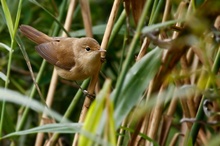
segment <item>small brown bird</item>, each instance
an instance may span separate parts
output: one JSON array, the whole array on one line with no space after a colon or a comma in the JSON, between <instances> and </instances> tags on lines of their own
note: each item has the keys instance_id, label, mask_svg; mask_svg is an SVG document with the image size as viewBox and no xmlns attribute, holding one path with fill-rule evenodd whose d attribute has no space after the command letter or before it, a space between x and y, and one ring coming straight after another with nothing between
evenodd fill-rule
<instances>
[{"instance_id":1,"label":"small brown bird","mask_svg":"<svg viewBox=\"0 0 220 146\"><path fill-rule=\"evenodd\" d=\"M95 39L87 37L80 38L60 37L50 37L43 33L37 30L30 26L26 25L21 25L20 28L20 32L28 38L37 44L38 44L35 48L37 52L38 52L40 56L50 63L54 65L57 71L58 75L65 79L70 80L83 80L94 75L94 74L99 68L101 64L101 52L105 52L105 50L101 49L100 45L99 44Z\"/></svg>"}]
</instances>

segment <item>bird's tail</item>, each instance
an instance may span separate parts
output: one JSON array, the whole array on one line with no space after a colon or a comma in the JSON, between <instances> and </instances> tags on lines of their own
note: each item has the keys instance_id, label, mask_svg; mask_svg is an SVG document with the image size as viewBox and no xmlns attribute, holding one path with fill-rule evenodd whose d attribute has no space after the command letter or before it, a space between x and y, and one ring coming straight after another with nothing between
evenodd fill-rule
<instances>
[{"instance_id":1,"label":"bird's tail","mask_svg":"<svg viewBox=\"0 0 220 146\"><path fill-rule=\"evenodd\" d=\"M21 25L19 29L21 33L31 40L32 41L36 43L37 44L45 43L51 41L52 39L52 38L45 34L41 32L30 26L26 25Z\"/></svg>"}]
</instances>

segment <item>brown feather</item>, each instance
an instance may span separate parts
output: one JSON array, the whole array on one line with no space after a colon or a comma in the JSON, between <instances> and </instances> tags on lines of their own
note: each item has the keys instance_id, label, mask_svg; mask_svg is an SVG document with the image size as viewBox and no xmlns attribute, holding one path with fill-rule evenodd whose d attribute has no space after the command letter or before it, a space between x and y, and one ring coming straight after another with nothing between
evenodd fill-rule
<instances>
[{"instance_id":1,"label":"brown feather","mask_svg":"<svg viewBox=\"0 0 220 146\"><path fill-rule=\"evenodd\" d=\"M34 28L27 25L21 25L19 30L20 30L21 33L31 40L37 44L39 44L51 41L52 39L52 38L41 32L35 29Z\"/></svg>"},{"instance_id":2,"label":"brown feather","mask_svg":"<svg viewBox=\"0 0 220 146\"><path fill-rule=\"evenodd\" d=\"M101 58L100 53L105 51L104 50L100 50L100 46L98 42L92 38L84 37L86 38L78 38L50 37L43 33L29 26L25 25L21 25L20 28L20 32L22 33L31 40L38 44L35 48L39 55L55 66L58 75L65 79L72 80L82 80L92 76L97 70L100 67L101 63Z\"/></svg>"},{"instance_id":3,"label":"brown feather","mask_svg":"<svg viewBox=\"0 0 220 146\"><path fill-rule=\"evenodd\" d=\"M58 67L66 70L70 70L75 65L74 54L72 49L73 41L69 41L71 40L67 38L61 38L58 42L57 38L56 41L53 41L41 44L37 46L36 47L37 52L46 60L50 63Z\"/></svg>"},{"instance_id":4,"label":"brown feather","mask_svg":"<svg viewBox=\"0 0 220 146\"><path fill-rule=\"evenodd\" d=\"M74 49L73 51L74 47L74 40L77 40L77 38L65 38L61 39L57 48L57 55L58 61L56 65L59 67L63 68L66 69L64 68L69 68L68 70L75 66L75 60Z\"/></svg>"}]
</instances>

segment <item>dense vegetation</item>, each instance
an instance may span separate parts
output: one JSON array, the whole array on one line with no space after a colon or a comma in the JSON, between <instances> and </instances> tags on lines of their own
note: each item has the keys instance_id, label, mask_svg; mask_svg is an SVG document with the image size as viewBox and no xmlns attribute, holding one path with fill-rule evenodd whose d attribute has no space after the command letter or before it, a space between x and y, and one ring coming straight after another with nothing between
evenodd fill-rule
<instances>
[{"instance_id":1,"label":"dense vegetation","mask_svg":"<svg viewBox=\"0 0 220 146\"><path fill-rule=\"evenodd\" d=\"M140 0L110 1L92 0L88 1L48 0L43 1L29 0L1 0L0 11L0 107L1 111L0 124L0 145L4 146L57 145L82 145L128 145L132 146L139 145L183 145L219 145L219 100L220 94L219 90L220 84L219 76L220 58L219 41L220 19L220 2L215 0L193 0L189 1L173 0ZM63 36L80 37L87 36L95 38L107 52L102 54L105 59L100 70L90 79L83 81L68 81L58 77L52 65L43 60L36 52L34 48L35 44L26 38L18 31L21 24L29 25L51 36ZM85 90L96 95L95 100L85 94Z\"/></svg>"}]
</instances>

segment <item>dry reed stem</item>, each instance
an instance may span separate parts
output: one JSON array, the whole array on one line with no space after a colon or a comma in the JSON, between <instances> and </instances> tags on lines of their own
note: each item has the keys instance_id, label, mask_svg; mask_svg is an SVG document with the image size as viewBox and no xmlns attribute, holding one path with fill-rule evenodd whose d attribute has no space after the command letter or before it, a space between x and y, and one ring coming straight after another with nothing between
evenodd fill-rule
<instances>
[{"instance_id":1,"label":"dry reed stem","mask_svg":"<svg viewBox=\"0 0 220 146\"><path fill-rule=\"evenodd\" d=\"M88 1L80 0L81 7L81 11L83 19L84 25L86 32L86 36L91 37L93 37L92 28L92 24L90 10L89 3ZM84 121L85 116L89 107L91 103L91 98L87 97L86 98L84 102L83 107L83 108L81 112L80 118L79 119L79 123ZM92 81L95 79L98 80L98 79L95 75L92 79L88 88L88 93L92 93L94 92L94 88L96 86L92 84L97 83Z\"/></svg>"},{"instance_id":2,"label":"dry reed stem","mask_svg":"<svg viewBox=\"0 0 220 146\"><path fill-rule=\"evenodd\" d=\"M141 18L143 8L146 2L146 0L137 0L139 1L135 0L131 0L129 1L130 5L128 5L132 7L131 11L132 11L135 24L137 25L139 22L140 16Z\"/></svg>"},{"instance_id":3,"label":"dry reed stem","mask_svg":"<svg viewBox=\"0 0 220 146\"><path fill-rule=\"evenodd\" d=\"M151 113L151 117L152 117L149 124L148 136L153 139L156 139L156 137L159 127L160 123L162 119L162 116L163 104L161 104L160 99L161 101L160 97L161 99L161 94L166 87L167 86L163 84L161 87L157 97L157 102L155 106L154 107L154 108ZM148 142L147 140L146 145L151 145L149 141ZM165 98L167 97L162 97Z\"/></svg>"},{"instance_id":4,"label":"dry reed stem","mask_svg":"<svg viewBox=\"0 0 220 146\"><path fill-rule=\"evenodd\" d=\"M174 116L173 116L176 111L176 109L178 101L176 98L172 98L171 102L168 109L167 113L164 117L164 121L162 125L162 131L164 131L160 133L160 137L159 144L162 146L166 144L167 138L171 127L172 121Z\"/></svg>"},{"instance_id":5,"label":"dry reed stem","mask_svg":"<svg viewBox=\"0 0 220 146\"><path fill-rule=\"evenodd\" d=\"M189 70L188 65L189 67L189 62L191 62L193 55L191 54L196 53L198 57L196 62L197 62L197 64L196 66L194 65L194 70L198 69L196 68L195 67L197 67L198 63L198 58L206 65L207 64L211 65L211 63L209 62L207 62L207 60L206 56L204 56L203 52L200 51L202 50L195 47L191 47L188 52L187 57L181 59L181 63L182 69L181 74L187 73L187 70ZM185 99L181 99L182 107L185 117L194 118L196 114L196 109L195 104L193 99L195 98L191 97L188 97ZM199 133L199 137L202 141L204 143L208 142L207 141L205 136L204 131L200 130ZM185 80L183 84L192 84L191 80L192 81L190 77L186 79ZM186 123L186 124L189 130L190 129L192 125L191 123ZM188 8L188 14L186 15L189 15L191 8L191 2ZM194 83L195 81L195 75L194 77ZM195 95L194 97L196 97Z\"/></svg>"},{"instance_id":6,"label":"dry reed stem","mask_svg":"<svg viewBox=\"0 0 220 146\"><path fill-rule=\"evenodd\" d=\"M139 134L141 130L141 128L144 126L142 126L144 121L144 117L142 116L138 121L136 125L135 130L132 134L131 139L129 142L128 146L134 146L139 145L141 140L143 139L139 138ZM134 114L133 117L135 116Z\"/></svg>"},{"instance_id":7,"label":"dry reed stem","mask_svg":"<svg viewBox=\"0 0 220 146\"><path fill-rule=\"evenodd\" d=\"M205 65L212 66L212 62L209 60L207 60L207 56L206 56L205 52L202 52L202 49L195 46L193 46L192 49L195 54L201 62L204 66Z\"/></svg>"},{"instance_id":8,"label":"dry reed stem","mask_svg":"<svg viewBox=\"0 0 220 146\"><path fill-rule=\"evenodd\" d=\"M198 137L201 141L202 145L206 145L208 142L208 135L209 134L205 133L204 129L199 128L201 129L199 129ZM203 70L199 79L197 83L197 86L201 85L200 86L202 85L201 81L202 82L203 80L203 87L200 89L205 89L208 87L205 87L206 85L204 85L204 79L205 80L206 78L207 79L206 73L208 72L204 70ZM202 97L197 95L198 96L193 97L196 98L196 104L200 104L201 100ZM208 64L208 66L213 66L213 64ZM206 79L206 82L207 83L208 81ZM203 66L207 66L205 65L207 64L203 65ZM204 53L206 53L205 51ZM208 59L207 57L206 59Z\"/></svg>"},{"instance_id":9,"label":"dry reed stem","mask_svg":"<svg viewBox=\"0 0 220 146\"><path fill-rule=\"evenodd\" d=\"M172 123L172 121L173 117L169 116L163 116L163 120L160 132L159 143L160 146L165 146L166 144L167 138L170 130L171 129L166 127L171 127Z\"/></svg>"},{"instance_id":10,"label":"dry reed stem","mask_svg":"<svg viewBox=\"0 0 220 146\"><path fill-rule=\"evenodd\" d=\"M103 38L101 45L102 50L103 49L107 49L108 42L113 28L115 18L117 14L117 12L119 8L120 4L120 0L115 0L113 5L111 13L109 17L108 23L107 23L105 32ZM105 58L105 53L103 52L101 57L104 58Z\"/></svg>"},{"instance_id":11,"label":"dry reed stem","mask_svg":"<svg viewBox=\"0 0 220 146\"><path fill-rule=\"evenodd\" d=\"M150 109L146 115L144 124L145 123L146 124L142 125L146 127L143 132L148 135L150 131L151 127L150 127L152 124L152 119L151 115L154 110L152 109L151 111ZM165 22L167 19L169 15L171 7L171 3L170 0L167 0L165 6L163 18L162 17L162 22ZM149 86L149 88L146 102L148 102L148 101L150 97L152 92L155 92L153 91L155 86L154 87L155 82L156 81L152 80ZM146 140L145 145L149 145L151 144L147 141ZM166 52L168 51L164 50L165 54L166 54Z\"/></svg>"},{"instance_id":12,"label":"dry reed stem","mask_svg":"<svg viewBox=\"0 0 220 146\"><path fill-rule=\"evenodd\" d=\"M92 23L90 11L89 1L83 0L78 1L80 2L81 7L81 11L83 19L84 27L86 32L86 36L91 37L93 37L92 27Z\"/></svg>"},{"instance_id":13,"label":"dry reed stem","mask_svg":"<svg viewBox=\"0 0 220 146\"><path fill-rule=\"evenodd\" d=\"M147 134L149 129L148 126L149 128L150 122L150 116L151 118L150 114L152 111L153 110L149 110L145 115L144 121L143 122L142 127L140 132ZM140 51L139 52L138 56L136 61L140 60L144 55L146 52L146 47L149 45L150 41L146 38L145 38ZM171 6L170 4L170 0L167 0L165 6L164 14L163 17L162 22L166 21L169 15L170 10ZM151 94L152 88L154 83L152 82L150 82L149 86L149 90L148 90L146 102L149 100ZM136 141L135 145L138 145L142 138L139 136L137 136L135 141Z\"/></svg>"},{"instance_id":14,"label":"dry reed stem","mask_svg":"<svg viewBox=\"0 0 220 146\"><path fill-rule=\"evenodd\" d=\"M130 0L131 1L127 0L129 1L124 1L124 6L126 10L127 20L127 29L129 29L130 25L129 26L129 21L130 7L132 7L133 17L136 25L142 13L144 4L145 4L145 1L138 2ZM142 117L139 121L138 125L135 129L135 131L132 135L131 142L130 140L129 145L135 146L140 144L140 141L143 139L137 134L140 132L144 133L145 130L146 132L146 126L142 126L146 124L146 116L147 115L143 116ZM148 47L150 43L150 40L146 37L145 37L142 43L141 48L136 59L136 62L140 60L146 53ZM131 118L130 122L131 122L133 118ZM134 116L136 115L131 115Z\"/></svg>"},{"instance_id":15,"label":"dry reed stem","mask_svg":"<svg viewBox=\"0 0 220 146\"><path fill-rule=\"evenodd\" d=\"M164 21L168 20L169 14L170 14L171 6L171 0L166 0L165 8L164 13L162 20L162 22L166 22Z\"/></svg>"},{"instance_id":16,"label":"dry reed stem","mask_svg":"<svg viewBox=\"0 0 220 146\"><path fill-rule=\"evenodd\" d=\"M84 26L86 31L86 36L91 37L93 37L92 28L92 23L90 11L89 3L88 1L80 0L81 10L82 15L83 19ZM84 101L80 116L78 122L81 123L83 122L86 116L88 110L90 106L92 101L90 97L86 97ZM98 76L99 72L97 72L92 78L90 82L90 84L87 90L90 94L94 92L95 86L98 79ZM72 144L73 146L77 145L78 141L79 135L80 134L76 133ZM100 69L101 68L97 69L100 70Z\"/></svg>"},{"instance_id":17,"label":"dry reed stem","mask_svg":"<svg viewBox=\"0 0 220 146\"><path fill-rule=\"evenodd\" d=\"M192 47L193 53L195 53L194 61L192 67L192 71L196 71L197 67L198 67L199 61L200 60L203 65L206 66L212 66L212 62L209 60L208 60L205 51L201 52L202 49L200 49L196 47ZM191 100L189 104L189 100L191 99L188 99L188 104L192 119L193 118L195 117L197 112L196 110L198 106L199 105L201 100L201 96L196 94L195 95L192 99L191 97L192 102ZM200 129L198 135L198 137L204 145L205 144L207 143L207 138L205 133L204 130ZM200 82L200 81L204 81L204 75L205 71L203 70L197 83L197 85L201 85ZM192 75L193 78L191 78L191 84L195 84L195 77L197 75ZM206 88L205 87L205 86L201 88L202 89Z\"/></svg>"},{"instance_id":18,"label":"dry reed stem","mask_svg":"<svg viewBox=\"0 0 220 146\"><path fill-rule=\"evenodd\" d=\"M114 23L115 18L117 14L118 9L120 4L120 0L115 0L113 5L111 13L108 21L104 35L101 46L102 49L106 49L108 43L112 30ZM84 121L85 118L89 107L91 103L91 99L88 97L87 96L84 102L83 108L81 112L80 118L78 122L80 123ZM88 88L88 93L93 93L97 82L98 81L98 77L101 67L100 65L100 67L92 78L92 79ZM74 138L74 140L72 146L77 146L78 141L79 137L79 134L76 134ZM101 55L101 58L105 58L105 54L104 51Z\"/></svg>"},{"instance_id":19,"label":"dry reed stem","mask_svg":"<svg viewBox=\"0 0 220 146\"><path fill-rule=\"evenodd\" d=\"M174 113L175 113L177 104L178 102L177 98L173 97L171 101L168 109L167 114L164 118L164 121L162 125L163 125L162 128L163 133L160 134L160 141L159 139L160 145L165 145L168 135L171 125L171 121L172 121L171 117L173 117ZM183 11L186 6L185 3L181 3L179 6L178 11L177 9L178 15L178 19L183 17ZM174 32L173 36L172 37L172 38L176 38L178 34L177 32ZM179 27L182 25L179 23L178 23L175 25Z\"/></svg>"},{"instance_id":20,"label":"dry reed stem","mask_svg":"<svg viewBox=\"0 0 220 146\"><path fill-rule=\"evenodd\" d=\"M150 116L149 117L149 112L146 112L144 117L142 117L139 121L139 123L142 123L141 127L138 129L140 129L139 133L146 133L147 130L145 129L147 129L148 119ZM139 146L140 144L141 143L146 140L142 139L144 138L142 137L138 134L139 135L135 134L137 135L133 136L133 139L130 140L135 142L133 142L134 144L130 146ZM137 130L137 129L138 128L134 129Z\"/></svg>"},{"instance_id":21,"label":"dry reed stem","mask_svg":"<svg viewBox=\"0 0 220 146\"><path fill-rule=\"evenodd\" d=\"M120 146L121 145L124 138L125 130L121 128L119 131L119 134L117 140L117 145L115 146ZM121 123L121 127L126 127L127 121L128 119L127 118L130 116L127 116L126 119L123 120L122 125Z\"/></svg>"},{"instance_id":22,"label":"dry reed stem","mask_svg":"<svg viewBox=\"0 0 220 146\"><path fill-rule=\"evenodd\" d=\"M171 141L169 146L175 146L177 143L179 136L184 136L184 135L180 133L176 133L173 137Z\"/></svg>"},{"instance_id":23,"label":"dry reed stem","mask_svg":"<svg viewBox=\"0 0 220 146\"><path fill-rule=\"evenodd\" d=\"M176 87L174 91L172 94L173 94L173 98L172 98L168 108L167 113L168 114L164 115L164 119L162 124L162 128L161 128L163 132L160 133L159 142L160 145L162 146L166 144L166 141L171 127L172 121L173 118L176 111L177 104L178 102L178 100L175 96L174 98L174 94L176 89Z\"/></svg>"},{"instance_id":24,"label":"dry reed stem","mask_svg":"<svg viewBox=\"0 0 220 146\"><path fill-rule=\"evenodd\" d=\"M87 113L92 101L90 97L86 97L84 102L80 116L78 123L83 123L84 119L85 121L86 115ZM100 74L96 73L92 78L89 85L88 90L87 88L88 93L93 93L94 89L95 89L96 83L98 79L98 75ZM72 146L77 146L79 137L79 133L76 133L73 141ZM99 69L100 71L100 68Z\"/></svg>"},{"instance_id":25,"label":"dry reed stem","mask_svg":"<svg viewBox=\"0 0 220 146\"><path fill-rule=\"evenodd\" d=\"M165 22L167 19L169 15L171 8L171 0L167 0L165 6L163 18L162 17L162 22ZM146 102L148 102L149 99L153 90L154 86L154 81L152 80L149 85L149 89L148 91L147 98ZM150 110L145 119L147 120L145 121L146 125L144 126L149 127L150 123L150 113L153 111L151 110ZM146 133L147 135L149 128L146 128L145 134ZM166 50L163 51L166 52Z\"/></svg>"},{"instance_id":26,"label":"dry reed stem","mask_svg":"<svg viewBox=\"0 0 220 146\"><path fill-rule=\"evenodd\" d=\"M180 99L181 104L182 106L183 112L184 114L182 115L186 115L184 116L189 118L190 116L190 111L189 111L186 99ZM179 6L178 11L179 15L178 13L178 18L183 18L185 13L184 12L186 8L186 4L185 2L181 2ZM173 36L173 38L175 38L179 35L178 34L176 31ZM184 56L181 58L182 66L183 68L183 62L184 64L183 60ZM181 24L178 23L176 26L179 27L181 27ZM180 74L183 74L184 72L185 71L181 70ZM180 86L181 86L181 83L176 83ZM188 124L188 127L192 126L190 125L192 124Z\"/></svg>"},{"instance_id":27,"label":"dry reed stem","mask_svg":"<svg viewBox=\"0 0 220 146\"><path fill-rule=\"evenodd\" d=\"M144 116L143 121L142 127L141 128L140 133L146 134L146 136L149 128L148 126L149 126L150 119L151 121L150 117L151 119L150 113L151 115L151 110L149 110L142 116ZM146 99L145 103L147 106L148 101L149 101L153 85L152 86L153 82L151 81L149 85L149 86L148 90L145 91L144 96L145 97L146 95ZM137 135L138 136L134 139L135 141L135 142L134 146L138 146L143 140L143 138L141 136Z\"/></svg>"},{"instance_id":28,"label":"dry reed stem","mask_svg":"<svg viewBox=\"0 0 220 146\"><path fill-rule=\"evenodd\" d=\"M188 118L195 117L195 110L194 106L193 99L192 97L188 97L180 100L181 102L182 107L184 115ZM181 65L182 69L180 73L180 75L184 75L187 71L188 69L187 65L188 66L186 59L187 58L182 57L180 63L181 61ZM190 84L190 83L189 79L184 79L186 80L182 83L185 84ZM191 123L187 123L189 129L190 127L191 129L192 124ZM181 83L180 86L182 85Z\"/></svg>"},{"instance_id":29,"label":"dry reed stem","mask_svg":"<svg viewBox=\"0 0 220 146\"><path fill-rule=\"evenodd\" d=\"M136 59L136 61L139 61L146 53L147 49L150 44L150 40L146 37L145 37L142 44L141 48Z\"/></svg>"},{"instance_id":30,"label":"dry reed stem","mask_svg":"<svg viewBox=\"0 0 220 146\"><path fill-rule=\"evenodd\" d=\"M54 68L53 72L52 77L49 88L48 93L46 99L46 103L48 107L51 107L55 91L58 79L58 76L56 71ZM73 14L76 2L75 0L71 0L69 5L68 12L66 18L65 25L64 23L64 28L68 31L70 28L73 16ZM35 146L39 146L42 145L43 141L44 133L38 133L37 136L35 144ZM47 118L47 116L44 112L41 118ZM64 31L62 34L62 37L66 37L67 36ZM40 123L40 125L43 125L43 119L42 119Z\"/></svg>"},{"instance_id":31,"label":"dry reed stem","mask_svg":"<svg viewBox=\"0 0 220 146\"><path fill-rule=\"evenodd\" d=\"M133 146L137 146L143 144L145 140L138 134L137 135L137 131L139 133L144 133L142 134L146 133L147 129L146 131L148 125L148 121L149 113L147 110L144 114L145 115L141 115L139 119L138 123L135 129L135 132L132 133L132 137L129 143L129 145ZM126 117L132 117L130 118L129 118L129 122L127 123L126 127L130 127L130 125L135 121L133 120L137 118L137 117L136 113L139 112L140 109L139 108L135 108L131 115L132 116L128 116ZM147 90L146 90L143 96L144 97L145 97L147 93L150 93L146 91L149 91Z\"/></svg>"},{"instance_id":32,"label":"dry reed stem","mask_svg":"<svg viewBox=\"0 0 220 146\"><path fill-rule=\"evenodd\" d=\"M193 96L189 96L191 97L186 97L186 100L185 98L188 107L188 111L190 116L190 118L194 118L196 115L196 111L193 99ZM188 59L187 58L183 58L182 56L181 63L182 70L180 74L185 75L183 74L187 74L187 71L190 69L188 68L189 64L187 62ZM188 77L186 78L185 79L185 80L183 84L188 84L189 86L190 82L190 78Z\"/></svg>"},{"instance_id":33,"label":"dry reed stem","mask_svg":"<svg viewBox=\"0 0 220 146\"><path fill-rule=\"evenodd\" d=\"M200 60L203 65L206 66L212 66L212 62L211 61L207 59L206 53L203 51L202 53L201 50L203 50L196 47L192 47L193 52L195 53L195 57L193 57L197 59L194 62L193 66L193 70L196 71L196 67L198 66L199 60ZM193 118L195 117L197 112L196 110L198 106L200 103L201 96L198 96L196 93L194 96L195 97L191 97L187 100L188 104L191 117ZM204 130L200 129L198 135L198 137L204 145L205 144L207 143L207 138L205 133ZM195 75L192 77L194 78L194 82L191 82L191 84L195 84ZM202 78L200 78L201 81L201 79L203 80L203 77L201 76ZM199 99L198 98L199 97L199 98L200 99L195 101L195 99ZM200 81L198 81L197 86L198 84ZM200 74L202 75L204 73ZM192 80L191 78L190 80ZM195 103L196 102L198 103Z\"/></svg>"},{"instance_id":34,"label":"dry reed stem","mask_svg":"<svg viewBox=\"0 0 220 146\"><path fill-rule=\"evenodd\" d=\"M162 91L164 86L163 84L167 75L171 73L172 70L183 55L187 52L188 48L188 46L185 46L184 42L184 38L185 40L187 36L181 38L177 38L176 41L176 42L171 45L170 49L165 52L164 51L164 56L162 60L162 65L159 70L158 74L156 76L153 81L152 93L158 92L159 88L161 92ZM161 104L157 103L154 110L152 111L151 115L153 116L150 123L148 124L151 125L147 127L149 127L148 136L155 140L156 136L156 133L158 130L159 123L156 123L156 127L154 122L158 122L157 121L160 117L162 113L162 109L163 109ZM185 3L180 3L180 5L179 9L182 10L185 5L183 4ZM147 140L146 145L150 145L150 141L149 143ZM177 33L174 33L174 37L176 37ZM165 19L162 20L165 21ZM164 66L165 65L167 66ZM160 95L160 92L159 93ZM156 109L158 110L155 110ZM155 112L157 113L154 113Z\"/></svg>"},{"instance_id":35,"label":"dry reed stem","mask_svg":"<svg viewBox=\"0 0 220 146\"><path fill-rule=\"evenodd\" d=\"M46 105L49 107L51 107L53 101L54 93L56 86L58 78L57 75L56 71L54 68L52 78L50 84L48 92L46 99ZM45 133L38 133L36 138L35 145L36 146L41 146L43 144L44 134ZM40 121L40 125L39 123L40 127L42 125L44 125L44 119L47 119L48 118L46 113L43 113L42 117Z\"/></svg>"}]
</instances>

